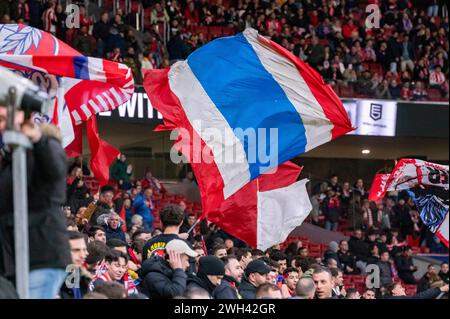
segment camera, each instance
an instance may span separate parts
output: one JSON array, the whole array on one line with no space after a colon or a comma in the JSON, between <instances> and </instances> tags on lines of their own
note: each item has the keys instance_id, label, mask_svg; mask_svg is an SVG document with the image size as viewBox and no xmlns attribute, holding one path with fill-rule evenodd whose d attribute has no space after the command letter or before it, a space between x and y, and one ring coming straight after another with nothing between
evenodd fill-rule
<instances>
[{"instance_id":1,"label":"camera","mask_svg":"<svg viewBox=\"0 0 450 319\"><path fill-rule=\"evenodd\" d=\"M0 105L5 106L10 105L9 96L10 88L15 88L15 97L11 105L17 110L22 110L27 116L34 112L47 113L50 105L50 101L47 94L31 81L3 67L0 67Z\"/></svg>"}]
</instances>

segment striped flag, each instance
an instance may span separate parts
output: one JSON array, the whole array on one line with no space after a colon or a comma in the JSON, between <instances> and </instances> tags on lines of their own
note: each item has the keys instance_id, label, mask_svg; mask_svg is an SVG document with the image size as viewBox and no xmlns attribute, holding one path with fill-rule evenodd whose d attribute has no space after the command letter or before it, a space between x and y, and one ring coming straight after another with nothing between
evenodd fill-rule
<instances>
[{"instance_id":1,"label":"striped flag","mask_svg":"<svg viewBox=\"0 0 450 319\"><path fill-rule=\"evenodd\" d=\"M326 85L318 73L282 47L260 35L253 29L246 29L243 33L230 37L220 38L202 47L191 54L186 61L178 62L167 70L150 70L145 74L144 85L153 106L164 116L164 125L158 129L178 130L178 147L192 165L202 195L203 207L216 207L252 180L289 160L352 130L351 122L341 102L330 86ZM219 137L212 135L217 131L223 134ZM234 160L226 160L230 153ZM252 132L257 135L252 142Z\"/></svg>"},{"instance_id":2,"label":"striped flag","mask_svg":"<svg viewBox=\"0 0 450 319\"><path fill-rule=\"evenodd\" d=\"M46 114L39 116L37 120L52 123L58 126L61 130L64 147L68 156L73 157L81 154L81 144L82 136L81 123L88 121L87 132L97 140L91 141L91 150L93 154L106 155L103 159L91 159L91 166L101 185L105 183L106 169L96 164L112 161L117 153L113 154L106 150L101 149L107 144L99 138L96 129L95 114L105 111L111 111L129 100L134 91L134 83L131 70L125 65L101 59L84 56L49 33L24 25L14 24L0 25L0 65L10 69L32 80L51 96L53 100L53 108ZM92 149L93 145L100 149ZM108 149L114 149L108 145Z\"/></svg>"}]
</instances>

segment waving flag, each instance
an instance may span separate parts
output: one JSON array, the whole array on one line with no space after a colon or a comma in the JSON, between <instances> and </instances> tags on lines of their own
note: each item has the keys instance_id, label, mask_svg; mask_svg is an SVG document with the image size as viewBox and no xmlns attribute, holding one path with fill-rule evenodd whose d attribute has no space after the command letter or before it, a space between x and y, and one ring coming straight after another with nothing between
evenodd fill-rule
<instances>
[{"instance_id":1,"label":"waving flag","mask_svg":"<svg viewBox=\"0 0 450 319\"><path fill-rule=\"evenodd\" d=\"M424 224L427 225L431 232L435 233L448 248L449 242L449 222L448 218L449 210L449 170L448 166L415 159L401 159L392 172L384 183L374 183L371 189L369 197L372 200L378 200L384 197L386 192L391 191L407 190L409 195L412 197L420 213L420 216Z\"/></svg>"},{"instance_id":2,"label":"waving flag","mask_svg":"<svg viewBox=\"0 0 450 319\"><path fill-rule=\"evenodd\" d=\"M193 52L186 61L176 63L168 70L150 70L145 74L144 85L153 106L164 116L164 125L159 129L170 130L178 129L180 149L191 163L202 194L203 207L218 207L223 200L228 198L249 182L264 173L293 158L352 130L350 120L341 102L329 85L325 85L319 74L292 54L277 44L259 35L256 30L246 29L242 34L218 39ZM249 130L257 133L257 142L252 141L244 132ZM231 153L235 160L223 160ZM221 132L221 137L214 136L214 132Z\"/></svg>"},{"instance_id":3,"label":"waving flag","mask_svg":"<svg viewBox=\"0 0 450 319\"><path fill-rule=\"evenodd\" d=\"M306 188L307 179L296 182L301 171L300 167L290 162L288 162L279 166L275 174L264 174L246 185L240 190L231 196L220 205L219 209L213 210L205 208L205 217L228 233L244 241L253 247L260 249L264 251L272 246L285 241L288 236L296 227L300 225L309 214L312 208Z\"/></svg>"},{"instance_id":4,"label":"waving flag","mask_svg":"<svg viewBox=\"0 0 450 319\"><path fill-rule=\"evenodd\" d=\"M37 120L51 122L60 127L63 139L63 144L69 157L81 154L81 123L89 120L87 129L88 135L98 138L97 142L90 143L101 149L91 149L93 155L98 154L108 155L102 160L91 158L91 166L100 183L104 183L105 167L98 166L97 163L111 162L119 152L108 152L100 150L107 144L99 139L98 132L91 132L96 126L94 115L100 112L112 110L129 100L134 91L134 84L131 70L125 65L101 59L86 57L50 34L35 28L23 25L13 24L9 25L0 25L0 65L10 69L32 80L50 95L54 101L52 111Z\"/></svg>"}]
</instances>

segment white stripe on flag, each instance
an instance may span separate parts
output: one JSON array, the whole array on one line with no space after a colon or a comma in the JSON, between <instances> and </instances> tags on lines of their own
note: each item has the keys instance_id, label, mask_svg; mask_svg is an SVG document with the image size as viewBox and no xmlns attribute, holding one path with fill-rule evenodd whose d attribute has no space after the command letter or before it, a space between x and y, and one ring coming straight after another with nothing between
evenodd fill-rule
<instances>
[{"instance_id":1,"label":"white stripe on flag","mask_svg":"<svg viewBox=\"0 0 450 319\"><path fill-rule=\"evenodd\" d=\"M303 78L294 64L289 60L263 45L257 38L258 32L253 29L246 29L243 34L252 46L264 67L273 77L285 93L287 97L299 114L305 128L307 141L305 148L305 152L325 143L331 140L332 136L331 131L334 126L325 115L321 106L314 96Z\"/></svg>"},{"instance_id":2,"label":"white stripe on flag","mask_svg":"<svg viewBox=\"0 0 450 319\"><path fill-rule=\"evenodd\" d=\"M102 94L106 99L108 101L109 107L108 105L108 110L114 109L113 108L115 104L111 98L110 97L108 93L109 92L103 92Z\"/></svg>"},{"instance_id":3,"label":"white stripe on flag","mask_svg":"<svg viewBox=\"0 0 450 319\"><path fill-rule=\"evenodd\" d=\"M264 251L274 245L284 242L288 236L296 227L300 226L312 210L312 206L306 188L307 179L303 179L285 187L263 192L257 192L257 248Z\"/></svg>"},{"instance_id":4,"label":"white stripe on flag","mask_svg":"<svg viewBox=\"0 0 450 319\"><path fill-rule=\"evenodd\" d=\"M90 110L89 109L86 104L82 104L80 107L84 114L85 114L86 118L89 118L92 114Z\"/></svg>"},{"instance_id":5,"label":"white stripe on flag","mask_svg":"<svg viewBox=\"0 0 450 319\"><path fill-rule=\"evenodd\" d=\"M95 111L95 113L97 113L101 112L101 110L97 104L95 103L93 99L90 99L92 100L88 100L90 101L88 102Z\"/></svg>"},{"instance_id":6,"label":"white stripe on flag","mask_svg":"<svg viewBox=\"0 0 450 319\"><path fill-rule=\"evenodd\" d=\"M78 112L75 110L73 110L72 113L71 113L74 119L76 124L78 124L82 121L80 116Z\"/></svg>"},{"instance_id":7,"label":"white stripe on flag","mask_svg":"<svg viewBox=\"0 0 450 319\"><path fill-rule=\"evenodd\" d=\"M206 144L212 151L214 158L216 164L224 182L224 195L225 199L238 190L243 186L250 181L250 177L249 166L243 146L228 123L207 94L193 73L186 61L176 63L171 67L168 76L171 89L179 99L189 121L194 129ZM212 128L221 134L218 139L214 139ZM226 160L229 155L235 155L234 159Z\"/></svg>"},{"instance_id":8,"label":"white stripe on flag","mask_svg":"<svg viewBox=\"0 0 450 319\"><path fill-rule=\"evenodd\" d=\"M124 102L114 87L111 87L109 91L111 92L117 102L118 106L124 103ZM114 105L111 105L112 109Z\"/></svg>"},{"instance_id":9,"label":"white stripe on flag","mask_svg":"<svg viewBox=\"0 0 450 319\"><path fill-rule=\"evenodd\" d=\"M127 88L133 85L134 83L134 79L132 79L122 87Z\"/></svg>"},{"instance_id":10,"label":"white stripe on flag","mask_svg":"<svg viewBox=\"0 0 450 319\"><path fill-rule=\"evenodd\" d=\"M106 78L105 73L103 69L103 59L88 57L88 66L89 78L90 80L94 80L102 82L106 82Z\"/></svg>"},{"instance_id":11,"label":"white stripe on flag","mask_svg":"<svg viewBox=\"0 0 450 319\"><path fill-rule=\"evenodd\" d=\"M97 95L96 97L97 99L100 103L102 107L102 110L105 111L109 111L109 109L105 101L101 96L102 95Z\"/></svg>"}]
</instances>

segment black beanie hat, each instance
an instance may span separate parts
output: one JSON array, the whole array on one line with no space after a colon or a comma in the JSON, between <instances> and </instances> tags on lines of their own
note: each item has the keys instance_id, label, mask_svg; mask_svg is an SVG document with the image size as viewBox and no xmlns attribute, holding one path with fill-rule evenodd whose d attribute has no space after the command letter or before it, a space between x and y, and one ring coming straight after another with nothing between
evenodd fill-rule
<instances>
[{"instance_id":1,"label":"black beanie hat","mask_svg":"<svg viewBox=\"0 0 450 319\"><path fill-rule=\"evenodd\" d=\"M200 258L199 261L199 268L198 272L201 273L208 275L212 275L223 276L225 273L225 268L224 264L218 257L214 256L210 255L212 256L205 256Z\"/></svg>"}]
</instances>

